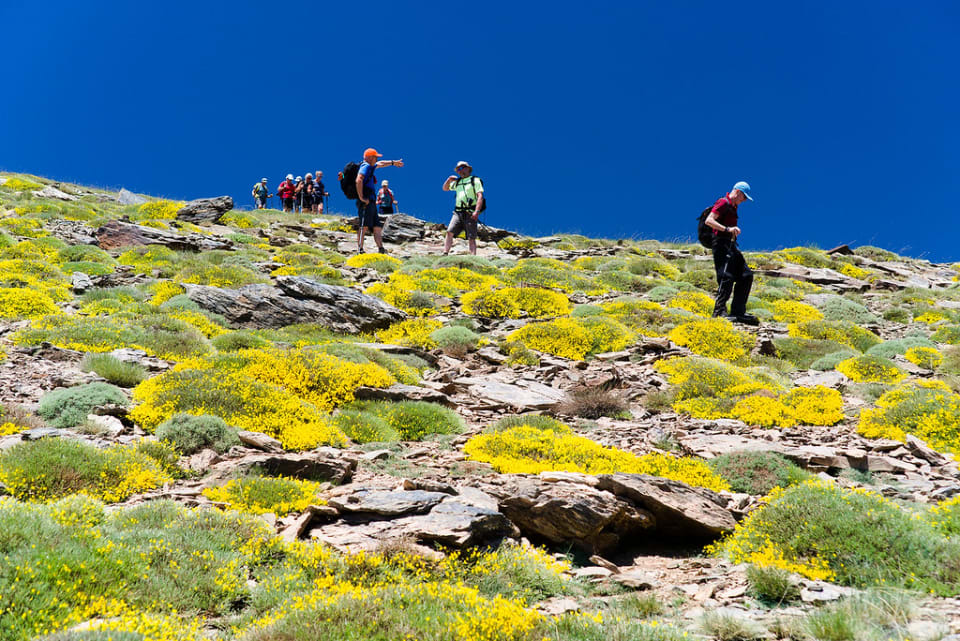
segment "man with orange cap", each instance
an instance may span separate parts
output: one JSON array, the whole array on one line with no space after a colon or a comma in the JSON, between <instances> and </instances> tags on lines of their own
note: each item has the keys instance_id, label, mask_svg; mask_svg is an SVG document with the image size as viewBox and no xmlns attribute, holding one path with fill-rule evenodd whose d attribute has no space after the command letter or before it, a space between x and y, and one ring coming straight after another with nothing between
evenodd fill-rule
<instances>
[{"instance_id":1,"label":"man with orange cap","mask_svg":"<svg viewBox=\"0 0 960 641\"><path fill-rule=\"evenodd\" d=\"M382 240L382 224L379 219L376 201L377 186L375 174L375 169L390 166L403 167L403 160L377 160L383 156L374 148L367 148L364 153L364 159L359 168L356 180L356 188L358 196L357 205L359 222L358 233L358 252L363 252L365 229L371 229L380 253L386 253Z\"/></svg>"}]
</instances>

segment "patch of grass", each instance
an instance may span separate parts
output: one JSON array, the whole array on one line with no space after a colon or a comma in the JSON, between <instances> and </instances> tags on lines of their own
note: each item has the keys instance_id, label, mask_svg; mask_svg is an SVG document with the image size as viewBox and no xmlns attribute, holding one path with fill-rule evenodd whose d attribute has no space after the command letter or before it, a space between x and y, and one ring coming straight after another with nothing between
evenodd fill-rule
<instances>
[{"instance_id":1,"label":"patch of grass","mask_svg":"<svg viewBox=\"0 0 960 641\"><path fill-rule=\"evenodd\" d=\"M394 430L398 433L401 440L412 441L419 441L430 435L437 434L456 434L463 431L464 423L457 413L438 404L418 401L385 402L381 401L362 401L353 403L348 409L358 410L381 418Z\"/></svg>"},{"instance_id":2,"label":"patch of grass","mask_svg":"<svg viewBox=\"0 0 960 641\"><path fill-rule=\"evenodd\" d=\"M758 625L743 617L721 612L709 611L702 616L699 623L701 629L712 641L750 641L764 639L766 634Z\"/></svg>"},{"instance_id":3,"label":"patch of grass","mask_svg":"<svg viewBox=\"0 0 960 641\"><path fill-rule=\"evenodd\" d=\"M157 427L156 436L159 440L168 442L179 452L185 455L193 454L205 448L210 448L220 454L224 453L232 447L241 444L236 428L228 425L220 417L205 415L198 416L189 414L177 413Z\"/></svg>"},{"instance_id":4,"label":"patch of grass","mask_svg":"<svg viewBox=\"0 0 960 641\"><path fill-rule=\"evenodd\" d=\"M119 405L125 407L129 404L127 397L115 386L105 383L92 383L53 391L46 394L41 398L38 408L38 414L54 427L63 428L73 427L83 422L94 407L111 404Z\"/></svg>"},{"instance_id":5,"label":"patch of grass","mask_svg":"<svg viewBox=\"0 0 960 641\"><path fill-rule=\"evenodd\" d=\"M81 369L94 372L113 385L130 388L135 386L147 377L147 369L135 363L127 363L109 354L103 353L87 353L81 363Z\"/></svg>"},{"instance_id":6,"label":"patch of grass","mask_svg":"<svg viewBox=\"0 0 960 641\"><path fill-rule=\"evenodd\" d=\"M847 598L837 603L826 605L807 615L802 621L802 628L806 633L819 641L886 641L892 638L907 639L909 635L907 629L913 609L913 598L902 591L890 590L874 590Z\"/></svg>"},{"instance_id":7,"label":"patch of grass","mask_svg":"<svg viewBox=\"0 0 960 641\"><path fill-rule=\"evenodd\" d=\"M775 567L761 567L754 565L748 565L746 573L751 595L759 600L768 604L779 605L795 601L800 598L800 588L798 584L792 577L791 572Z\"/></svg>"},{"instance_id":8,"label":"patch of grass","mask_svg":"<svg viewBox=\"0 0 960 641\"><path fill-rule=\"evenodd\" d=\"M778 337L773 340L778 358L788 361L800 369L810 369L813 363L823 357L841 351L848 352L849 348L832 340L820 340L790 337Z\"/></svg>"},{"instance_id":9,"label":"patch of grass","mask_svg":"<svg viewBox=\"0 0 960 641\"><path fill-rule=\"evenodd\" d=\"M819 371L827 371L835 369L838 364L851 358L859 356L859 352L847 347L843 347L839 350L818 358L811 363L808 368Z\"/></svg>"},{"instance_id":10,"label":"patch of grass","mask_svg":"<svg viewBox=\"0 0 960 641\"><path fill-rule=\"evenodd\" d=\"M321 483L291 478L251 476L247 478L231 480L224 485L205 489L202 494L213 501L226 503L230 509L256 515L270 513L280 517L292 512L301 512L311 505L318 505L324 503L317 496L321 488Z\"/></svg>"},{"instance_id":11,"label":"patch of grass","mask_svg":"<svg viewBox=\"0 0 960 641\"><path fill-rule=\"evenodd\" d=\"M925 338L919 337L906 337L904 338L887 340L870 348L866 353L868 355L890 358L899 354L905 354L908 349L916 347L923 347L934 348L935 344L931 341Z\"/></svg>"},{"instance_id":12,"label":"patch of grass","mask_svg":"<svg viewBox=\"0 0 960 641\"><path fill-rule=\"evenodd\" d=\"M830 296L817 306L823 314L826 320L835 321L848 321L860 324L877 322L879 319L864 306L861 304L842 296Z\"/></svg>"},{"instance_id":13,"label":"patch of grass","mask_svg":"<svg viewBox=\"0 0 960 641\"><path fill-rule=\"evenodd\" d=\"M811 476L801 468L791 462L781 455L771 452L742 451L722 455L708 461L711 468L729 483L733 491L756 495L766 495L775 487L789 487L807 479Z\"/></svg>"},{"instance_id":14,"label":"patch of grass","mask_svg":"<svg viewBox=\"0 0 960 641\"><path fill-rule=\"evenodd\" d=\"M480 340L480 336L468 328L459 326L447 326L437 329L431 333L430 338L448 355L455 357L461 358L466 355L469 351L476 349Z\"/></svg>"},{"instance_id":15,"label":"patch of grass","mask_svg":"<svg viewBox=\"0 0 960 641\"><path fill-rule=\"evenodd\" d=\"M333 420L334 425L353 441L361 444L375 442L394 442L400 440L400 433L385 420L376 414L359 410L341 409L334 415Z\"/></svg>"},{"instance_id":16,"label":"patch of grass","mask_svg":"<svg viewBox=\"0 0 960 641\"><path fill-rule=\"evenodd\" d=\"M271 343L266 339L250 331L239 330L221 334L211 339L211 344L220 352L229 352L238 351L244 349L254 349L268 347Z\"/></svg>"},{"instance_id":17,"label":"patch of grass","mask_svg":"<svg viewBox=\"0 0 960 641\"><path fill-rule=\"evenodd\" d=\"M556 410L561 414L583 418L594 419L604 416L611 417L629 417L629 405L622 395L614 391L588 387L578 387L568 391L565 399Z\"/></svg>"},{"instance_id":18,"label":"patch of grass","mask_svg":"<svg viewBox=\"0 0 960 641\"><path fill-rule=\"evenodd\" d=\"M549 416L538 414L524 414L522 415L512 415L501 418L484 429L484 432L500 432L508 430L515 427L532 427L541 430L567 431L568 427L561 422Z\"/></svg>"},{"instance_id":19,"label":"patch of grass","mask_svg":"<svg viewBox=\"0 0 960 641\"><path fill-rule=\"evenodd\" d=\"M24 441L0 454L0 479L14 496L22 500L37 501L51 501L73 494L82 493L110 502L120 501L134 493L153 488L170 479L150 457L129 446L114 446L103 450L85 443L68 439L48 438L37 441Z\"/></svg>"}]
</instances>

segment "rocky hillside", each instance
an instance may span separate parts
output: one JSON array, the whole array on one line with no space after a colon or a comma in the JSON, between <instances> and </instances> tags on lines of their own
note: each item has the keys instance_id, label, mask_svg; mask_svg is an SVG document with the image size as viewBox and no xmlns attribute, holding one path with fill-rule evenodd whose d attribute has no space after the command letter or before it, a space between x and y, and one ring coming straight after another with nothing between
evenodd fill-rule
<instances>
[{"instance_id":1,"label":"rocky hillside","mask_svg":"<svg viewBox=\"0 0 960 641\"><path fill-rule=\"evenodd\" d=\"M537 239L484 227L478 255L441 256L444 228L403 214L388 218L384 235L390 254L355 254L354 219L236 210L228 197L181 204L6 173L0 176L0 402L0 553L0 639L303 641L321 639L515 640L844 639L960 639L960 295L957 266L905 258L875 247L799 248L746 254L757 275L749 310L762 320L755 329L709 318L715 284L711 256L699 246L564 235Z\"/></svg>"}]
</instances>

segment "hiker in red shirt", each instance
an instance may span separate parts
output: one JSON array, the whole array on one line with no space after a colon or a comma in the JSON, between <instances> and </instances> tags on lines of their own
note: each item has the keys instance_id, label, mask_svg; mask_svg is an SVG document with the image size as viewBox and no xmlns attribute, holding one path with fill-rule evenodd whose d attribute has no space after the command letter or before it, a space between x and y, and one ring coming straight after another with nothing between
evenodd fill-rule
<instances>
[{"instance_id":1,"label":"hiker in red shirt","mask_svg":"<svg viewBox=\"0 0 960 641\"><path fill-rule=\"evenodd\" d=\"M759 322L755 316L746 313L746 305L753 282L753 275L737 245L737 239L741 232L738 223L738 205L747 200L753 200L749 194L750 188L748 183L741 181L735 184L730 192L716 201L710 213L705 220L705 224L714 230L713 255L718 286L713 317L724 317L733 322L758 326ZM733 297L728 315L726 304L732 293Z\"/></svg>"},{"instance_id":2,"label":"hiker in red shirt","mask_svg":"<svg viewBox=\"0 0 960 641\"><path fill-rule=\"evenodd\" d=\"M277 194L281 200L283 209L286 212L293 212L295 188L292 174L288 174L283 182L277 187Z\"/></svg>"}]
</instances>

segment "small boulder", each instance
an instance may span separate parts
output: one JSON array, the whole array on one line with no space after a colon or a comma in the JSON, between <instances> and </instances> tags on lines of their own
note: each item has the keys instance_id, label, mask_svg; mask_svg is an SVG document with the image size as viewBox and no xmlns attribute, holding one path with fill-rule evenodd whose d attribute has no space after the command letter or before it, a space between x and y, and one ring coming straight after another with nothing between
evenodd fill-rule
<instances>
[{"instance_id":1,"label":"small boulder","mask_svg":"<svg viewBox=\"0 0 960 641\"><path fill-rule=\"evenodd\" d=\"M184 205L177 213L176 218L180 220L192 223L209 222L216 222L227 212L233 209L234 205L233 199L229 196L220 196L222 197L209 198L192 200Z\"/></svg>"}]
</instances>

